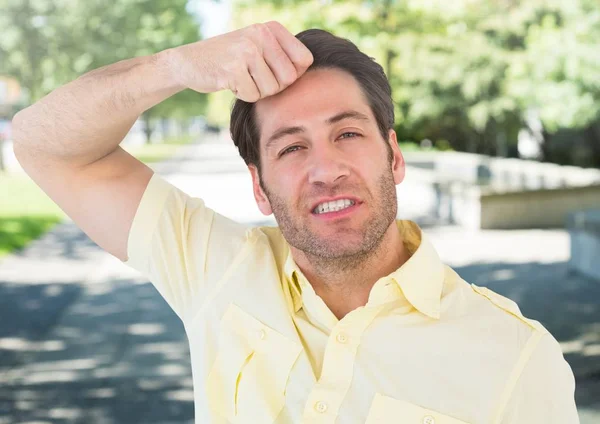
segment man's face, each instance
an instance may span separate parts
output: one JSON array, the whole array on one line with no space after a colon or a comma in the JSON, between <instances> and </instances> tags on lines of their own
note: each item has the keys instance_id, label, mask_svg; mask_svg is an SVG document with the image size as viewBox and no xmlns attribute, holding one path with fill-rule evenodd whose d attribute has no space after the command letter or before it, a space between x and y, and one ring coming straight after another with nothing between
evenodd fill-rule
<instances>
[{"instance_id":1,"label":"man's face","mask_svg":"<svg viewBox=\"0 0 600 424\"><path fill-rule=\"evenodd\" d=\"M273 213L284 236L290 245L308 254L324 258L337 258L357 256L372 250L394 222L397 210L395 185L400 183L404 177L404 162L392 130L388 140L383 140L375 119L359 85L349 73L335 69L321 69L307 72L290 87L278 94L259 101L256 105L256 114L260 135L260 150L262 173L262 188L256 167L250 166L257 205L265 215ZM390 163L389 150L385 143L389 143L394 156Z\"/></svg>"}]
</instances>

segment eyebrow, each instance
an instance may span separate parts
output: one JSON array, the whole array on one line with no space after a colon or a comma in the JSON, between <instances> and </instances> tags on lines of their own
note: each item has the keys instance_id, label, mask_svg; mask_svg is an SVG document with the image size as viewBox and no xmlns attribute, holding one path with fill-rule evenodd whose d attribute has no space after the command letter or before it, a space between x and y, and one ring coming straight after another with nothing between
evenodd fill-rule
<instances>
[{"instance_id":1,"label":"eyebrow","mask_svg":"<svg viewBox=\"0 0 600 424\"><path fill-rule=\"evenodd\" d=\"M285 136L301 133L306 131L305 126L292 126L288 127L283 127L276 130L269 138L265 145L265 149L268 150L278 141ZM368 116L357 111L350 110L339 113L327 119L325 124L331 125L346 119L352 119L366 121L370 120Z\"/></svg>"}]
</instances>

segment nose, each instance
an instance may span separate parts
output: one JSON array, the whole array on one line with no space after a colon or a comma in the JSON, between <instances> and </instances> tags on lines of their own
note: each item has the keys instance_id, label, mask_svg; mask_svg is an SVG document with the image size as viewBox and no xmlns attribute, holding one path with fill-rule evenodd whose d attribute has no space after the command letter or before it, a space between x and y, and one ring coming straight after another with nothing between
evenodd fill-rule
<instances>
[{"instance_id":1,"label":"nose","mask_svg":"<svg viewBox=\"0 0 600 424\"><path fill-rule=\"evenodd\" d=\"M336 143L323 143L324 145L313 148L309 172L309 181L311 184L324 185L329 185L335 183L344 178L348 177L349 173L349 169L342 154L337 148Z\"/></svg>"}]
</instances>

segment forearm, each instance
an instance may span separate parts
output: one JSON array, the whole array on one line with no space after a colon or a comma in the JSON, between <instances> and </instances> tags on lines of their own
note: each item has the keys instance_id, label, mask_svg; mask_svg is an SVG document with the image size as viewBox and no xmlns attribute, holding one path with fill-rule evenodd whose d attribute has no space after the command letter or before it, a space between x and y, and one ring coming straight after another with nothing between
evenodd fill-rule
<instances>
[{"instance_id":1,"label":"forearm","mask_svg":"<svg viewBox=\"0 0 600 424\"><path fill-rule=\"evenodd\" d=\"M18 113L13 120L15 150L26 151L79 162L83 165L104 157L116 149L141 113L185 88L172 77L169 50L155 55L129 59L94 70L55 90L34 104Z\"/></svg>"}]
</instances>

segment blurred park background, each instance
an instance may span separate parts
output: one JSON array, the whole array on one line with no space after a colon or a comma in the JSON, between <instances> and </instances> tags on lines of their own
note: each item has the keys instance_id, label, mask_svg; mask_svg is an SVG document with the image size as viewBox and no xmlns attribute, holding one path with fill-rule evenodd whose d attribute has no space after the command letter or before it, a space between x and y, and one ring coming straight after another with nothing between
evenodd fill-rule
<instances>
[{"instance_id":1,"label":"blurred park background","mask_svg":"<svg viewBox=\"0 0 600 424\"><path fill-rule=\"evenodd\" d=\"M431 236L442 258L469 282L488 287L516 301L525 315L541 322L558 339L577 379L576 397L582 424L600 423L600 5L597 0L342 0L220 0L0 0L0 307L0 424L22 422L51 423L193 423L193 399L188 347L182 325L147 281L98 249L22 171L12 152L11 120L15 113L58 87L95 68L135 56L146 55L259 22L278 20L294 33L317 26L349 39L383 66L392 86L396 113L396 131L407 162L407 180L398 187L399 217L418 221ZM274 219L260 215L253 199L249 176L228 135L228 118L233 96L228 91L207 95L185 90L144 113L121 145L186 192L201 197L217 212L248 225L276 225Z\"/></svg>"}]
</instances>

